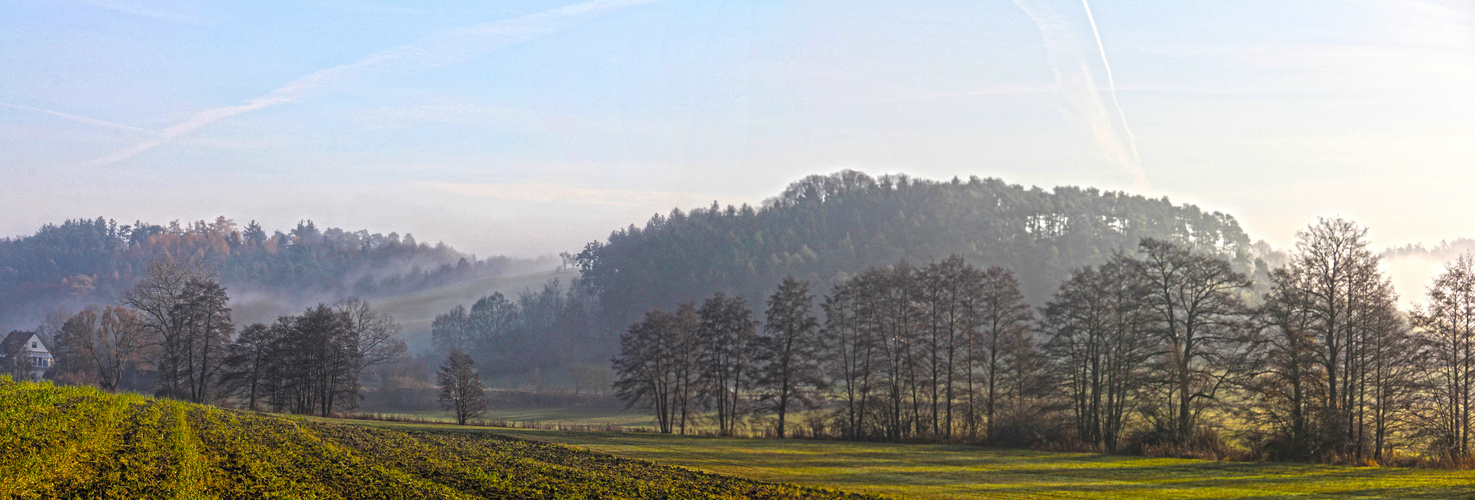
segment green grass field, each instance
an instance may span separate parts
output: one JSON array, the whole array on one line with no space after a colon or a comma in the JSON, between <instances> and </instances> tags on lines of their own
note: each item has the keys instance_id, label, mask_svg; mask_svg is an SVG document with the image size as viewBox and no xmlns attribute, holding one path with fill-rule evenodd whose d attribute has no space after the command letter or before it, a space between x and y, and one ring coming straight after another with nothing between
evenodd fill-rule
<instances>
[{"instance_id":1,"label":"green grass field","mask_svg":"<svg viewBox=\"0 0 1475 500\"><path fill-rule=\"evenodd\" d=\"M632 460L575 448L482 433L445 432L440 430L376 428L222 409L131 395L111 395L91 388L15 382L0 376L0 499L24 498L407 498L672 498L842 498L850 494L738 478Z\"/></svg>"},{"instance_id":2,"label":"green grass field","mask_svg":"<svg viewBox=\"0 0 1475 500\"><path fill-rule=\"evenodd\" d=\"M1475 472L1420 469L1376 468L1127 457L1110 455L982 448L973 446L688 437L641 433L594 433L463 427L464 432L496 434L571 445L616 455L743 477L905 498L1339 498L1475 498ZM364 425L411 429L457 427L375 422Z\"/></svg>"}]
</instances>

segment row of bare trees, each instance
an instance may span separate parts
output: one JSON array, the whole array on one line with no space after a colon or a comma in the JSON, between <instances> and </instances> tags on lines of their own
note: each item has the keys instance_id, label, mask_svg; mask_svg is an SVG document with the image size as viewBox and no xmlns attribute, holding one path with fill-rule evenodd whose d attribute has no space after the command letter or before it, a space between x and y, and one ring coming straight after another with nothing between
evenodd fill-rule
<instances>
[{"instance_id":1,"label":"row of bare trees","mask_svg":"<svg viewBox=\"0 0 1475 500\"><path fill-rule=\"evenodd\" d=\"M682 304L673 314L655 309L621 338L621 352L613 364L619 378L615 383L616 396L632 404L642 404L656 412L658 426L662 432L685 432L699 412L709 408L716 411L714 418L722 434L730 433L739 415L745 410L742 397L751 387L755 370L756 336L751 312L745 300L718 294L704 301L699 310L693 303Z\"/></svg>"},{"instance_id":2,"label":"row of bare trees","mask_svg":"<svg viewBox=\"0 0 1475 500\"><path fill-rule=\"evenodd\" d=\"M1038 378L1038 356L1028 338L1031 316L1010 273L1000 268L980 270L953 258L917 270L907 265L870 269L837 287L823 302L824 324L814 314L814 299L805 283L787 278L770 298L761 335L744 299L717 294L700 305L686 303L673 312L651 311L622 337L621 352L614 362L617 395L630 404L653 409L662 432L683 432L708 410L720 433L734 433L743 417L753 412L773 413L779 437L786 435L788 416L797 410L815 408L831 397L842 407L841 431L848 437L910 438L986 434L996 412L1019 410Z\"/></svg>"},{"instance_id":3,"label":"row of bare trees","mask_svg":"<svg viewBox=\"0 0 1475 500\"><path fill-rule=\"evenodd\" d=\"M1398 386L1385 396L1389 401L1387 411L1393 419L1411 417L1397 410L1397 404L1412 400L1412 406L1430 409L1411 416L1429 440L1452 460L1467 460L1474 454L1475 424L1472 420L1472 405L1475 401L1475 258L1466 253L1447 266L1428 288L1427 303L1412 314L1413 324L1422 335L1419 343L1395 352L1395 356L1410 360L1415 368L1396 366L1388 370L1395 381L1407 371L1423 375L1415 384ZM1381 446L1383 436L1381 432L1376 436Z\"/></svg>"},{"instance_id":4,"label":"row of bare trees","mask_svg":"<svg viewBox=\"0 0 1475 500\"><path fill-rule=\"evenodd\" d=\"M813 300L806 284L789 278L769 300L766 327L761 335L746 300L719 293L697 305L685 302L673 312L653 310L621 337L621 351L614 361L616 396L632 405L641 405L655 412L660 431L685 433L701 413L711 411L710 419L724 436L735 432L748 414L759 410L777 415L777 432L781 438L786 434L788 415L800 406L811 407L816 401L816 391L824 386L816 354L819 344L819 324L812 314Z\"/></svg>"},{"instance_id":5,"label":"row of bare trees","mask_svg":"<svg viewBox=\"0 0 1475 500\"><path fill-rule=\"evenodd\" d=\"M226 350L234 334L228 295L213 274L199 268L162 259L150 266L141 282L123 294L120 305L82 311L67 319L56 334L62 377L74 381L96 382L101 388L116 391L128 373L151 372L156 376L156 394L196 402L212 401L218 394L218 383L223 373Z\"/></svg>"},{"instance_id":6,"label":"row of bare trees","mask_svg":"<svg viewBox=\"0 0 1475 500\"><path fill-rule=\"evenodd\" d=\"M1143 241L1139 257L1117 255L1104 265L1077 270L1047 306L1040 330L1047 334L1046 352L1056 368L1055 386L1068 396L1076 440L1113 450L1136 415L1138 437L1190 444L1206 429L1234 430L1247 446L1270 458L1312 461L1393 458L1399 449L1454 462L1470 460L1475 372L1475 257L1465 255L1448 264L1427 288L1426 302L1410 311L1399 311L1397 295L1368 244L1366 229L1348 220L1324 218L1301 232L1285 266L1272 270L1264 287L1252 294L1251 283L1224 263L1163 242Z\"/></svg>"},{"instance_id":7,"label":"row of bare trees","mask_svg":"<svg viewBox=\"0 0 1475 500\"><path fill-rule=\"evenodd\" d=\"M1379 269L1377 256L1368 249L1366 230L1344 219L1324 220L1299 233L1297 247L1288 264L1272 273L1270 291L1258 313L1258 332L1266 347L1261 362L1264 371L1247 387L1258 398L1248 408L1249 416L1267 431L1266 449L1274 456L1291 459L1384 457L1395 433L1402 442L1425 432L1410 418L1416 413L1411 396L1420 391L1426 374L1419 358L1435 352L1427 342L1428 336L1410 329L1409 317L1398 310L1392 286Z\"/></svg>"},{"instance_id":8,"label":"row of bare trees","mask_svg":"<svg viewBox=\"0 0 1475 500\"><path fill-rule=\"evenodd\" d=\"M368 303L353 297L331 305L320 304L299 315L284 316L272 325L252 324L237 332L231 318L230 297L211 271L166 258L151 265L143 280L121 296L121 305L86 309L67 319L56 334L59 362L57 378L73 383L91 383L110 391L119 390L130 375L135 386L150 379L156 395L203 403L237 400L245 407L327 415L333 411L354 407L359 397L359 375L364 369L402 357L407 347L398 337L401 328L391 317L372 309Z\"/></svg>"},{"instance_id":9,"label":"row of bare trees","mask_svg":"<svg viewBox=\"0 0 1475 500\"><path fill-rule=\"evenodd\" d=\"M1243 299L1252 282L1222 259L1167 242L1146 239L1141 242L1138 255L1118 253L1103 265L1075 270L1044 309L1040 327L1055 388L1066 399L1076 441L1107 450L1117 450L1130 419L1140 415L1150 429L1150 439L1184 444L1194 439L1202 414L1229 388L1248 374L1254 346L1249 326L1250 312Z\"/></svg>"},{"instance_id":10,"label":"row of bare trees","mask_svg":"<svg viewBox=\"0 0 1475 500\"><path fill-rule=\"evenodd\" d=\"M225 363L228 370L221 383L228 393L236 395L248 409L266 408L278 412L286 411L327 416L335 410L352 408L357 404L360 372L366 368L395 359L406 352L405 343L395 338L401 328L391 318L370 308L366 302L358 299L347 299L331 306L320 304L300 314L281 317L273 325L254 324L245 328L230 347Z\"/></svg>"},{"instance_id":11,"label":"row of bare trees","mask_svg":"<svg viewBox=\"0 0 1475 500\"><path fill-rule=\"evenodd\" d=\"M733 433L744 415L765 411L776 416L779 436L789 415L803 409L826 409L836 433L847 438L962 440L1010 443L1061 440L1101 450L1119 450L1129 445L1223 446L1223 433L1267 457L1296 460L1381 460L1401 449L1466 461L1475 449L1475 257L1461 256L1429 285L1425 304L1405 313L1366 238L1366 229L1344 219L1323 219L1301 231L1286 264L1265 274L1267 282L1258 285L1224 258L1194 251L1194 246L1145 238L1134 252L1118 252L1099 265L1075 269L1046 304L1037 310L1027 306L1010 271L999 268L978 269L955 257L921 267L904 264L868 269L838 284L816 304L806 284L788 278L770 298L762 330L742 299L718 294L698 306L688 303L671 312L653 310L622 337L622 352L614 359L620 398L655 410L662 432L685 432L700 417L723 433Z\"/></svg>"},{"instance_id":12,"label":"row of bare trees","mask_svg":"<svg viewBox=\"0 0 1475 500\"><path fill-rule=\"evenodd\" d=\"M906 265L870 269L837 286L823 303L825 348L817 351L829 382L839 399L840 431L849 438L874 437L901 439L917 437L951 439L961 433L968 438L993 435L1001 414L1018 415L1031 403L1029 396L1040 379L1039 355L1029 337L1032 316L1011 273L1001 268L977 269L954 257L919 269Z\"/></svg>"}]
</instances>

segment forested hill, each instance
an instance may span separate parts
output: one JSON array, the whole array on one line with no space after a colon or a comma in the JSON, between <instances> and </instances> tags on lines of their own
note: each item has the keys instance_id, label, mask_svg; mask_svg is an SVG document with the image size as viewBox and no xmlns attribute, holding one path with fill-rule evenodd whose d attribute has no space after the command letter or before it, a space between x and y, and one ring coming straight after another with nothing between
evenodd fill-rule
<instances>
[{"instance_id":1,"label":"forested hill","mask_svg":"<svg viewBox=\"0 0 1475 500\"><path fill-rule=\"evenodd\" d=\"M894 264L903 260L919 265L957 253L978 266L1001 266L1014 272L1027 299L1040 305L1073 268L1101 263L1116 249L1134 250L1141 237L1153 237L1178 242L1225 257L1248 271L1252 260L1250 240L1232 216L1162 199L1073 187L1058 187L1051 191L1008 184L1001 180L974 178L944 182L914 179L899 175L874 178L851 170L827 176L811 176L795 183L757 209L751 206L701 209L654 217L643 228L633 226L613 232L607 241L592 242L577 256L583 283L597 293L610 320L627 324L646 310L725 291L757 300L769 293L786 274L813 282L821 294L832 284L869 266Z\"/></svg>"},{"instance_id":2,"label":"forested hill","mask_svg":"<svg viewBox=\"0 0 1475 500\"><path fill-rule=\"evenodd\" d=\"M474 277L554 266L553 261L523 261L499 257L481 260L458 252L443 244L432 245L416 242L412 235L380 234L331 228L320 229L312 221L303 221L288 232L268 232L254 221L242 227L222 216L211 222L159 225L143 222L121 225L104 218L69 220L59 225L45 225L35 235L0 239L0 328L31 328L47 313L63 307L76 308L93 303L112 302L120 292L135 283L151 261L167 257L192 260L216 271L238 300L241 293L265 294L286 300L334 300L350 295L370 297L394 295Z\"/></svg>"}]
</instances>

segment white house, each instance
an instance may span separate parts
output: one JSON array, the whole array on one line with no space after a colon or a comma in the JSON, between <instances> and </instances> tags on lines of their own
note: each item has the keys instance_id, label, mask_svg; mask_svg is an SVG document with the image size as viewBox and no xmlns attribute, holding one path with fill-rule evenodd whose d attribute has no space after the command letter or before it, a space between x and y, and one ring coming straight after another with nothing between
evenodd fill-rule
<instances>
[{"instance_id":1,"label":"white house","mask_svg":"<svg viewBox=\"0 0 1475 500\"><path fill-rule=\"evenodd\" d=\"M37 334L32 332L11 331L0 344L0 366L4 366L14 375L24 374L32 380L40 380L53 365L54 361L45 341Z\"/></svg>"}]
</instances>

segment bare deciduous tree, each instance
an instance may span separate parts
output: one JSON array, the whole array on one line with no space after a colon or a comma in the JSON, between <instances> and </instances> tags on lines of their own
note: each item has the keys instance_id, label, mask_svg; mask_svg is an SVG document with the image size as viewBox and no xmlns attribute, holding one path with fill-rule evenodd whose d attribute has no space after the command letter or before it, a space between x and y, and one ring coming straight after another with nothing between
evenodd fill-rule
<instances>
[{"instance_id":1,"label":"bare deciduous tree","mask_svg":"<svg viewBox=\"0 0 1475 500\"><path fill-rule=\"evenodd\" d=\"M702 401L715 410L720 434L729 435L735 431L740 419L748 410L747 404L748 394L758 373L756 367L756 324L751 310L744 299L719 293L704 301L697 312L700 322L698 336L701 347L698 364L701 368Z\"/></svg>"},{"instance_id":2,"label":"bare deciduous tree","mask_svg":"<svg viewBox=\"0 0 1475 500\"><path fill-rule=\"evenodd\" d=\"M969 335L968 392L969 396L968 417L970 438L976 434L975 422L981 419L985 425L984 437L992 437L997 415L1012 374L1018 372L1009 368L1023 361L1021 349L1029 349L1033 314L1023 298L1012 272L999 267L991 267L982 271L971 269L960 277L967 281L968 292L964 299L969 311L967 318ZM978 415L974 399L973 375L976 371L983 378L983 413Z\"/></svg>"},{"instance_id":3,"label":"bare deciduous tree","mask_svg":"<svg viewBox=\"0 0 1475 500\"><path fill-rule=\"evenodd\" d=\"M1069 397L1077 440L1110 451L1116 450L1128 420L1142 401L1149 379L1147 363L1159 345L1153 337L1151 311L1144 303L1147 293L1138 262L1120 255L1098 268L1084 268L1074 272L1044 309L1043 329L1051 336L1045 347L1051 358L1059 388L1064 389Z\"/></svg>"},{"instance_id":4,"label":"bare deciduous tree","mask_svg":"<svg viewBox=\"0 0 1475 500\"><path fill-rule=\"evenodd\" d=\"M368 302L352 296L335 304L335 308L347 317L350 329L356 337L358 368L364 370L385 363L392 362L404 356L407 352L406 344L398 337L403 328L388 314L373 309Z\"/></svg>"},{"instance_id":5,"label":"bare deciduous tree","mask_svg":"<svg viewBox=\"0 0 1475 500\"><path fill-rule=\"evenodd\" d=\"M186 343L183 339L187 334L185 318L177 314L187 284L193 280L209 279L210 275L196 265L165 258L150 264L140 282L121 296L121 303L140 312L144 326L149 335L149 343L158 347L160 351L155 366L158 373L158 393L168 396L183 396L186 392L180 386L186 375L186 367L182 366L183 348Z\"/></svg>"},{"instance_id":6,"label":"bare deciduous tree","mask_svg":"<svg viewBox=\"0 0 1475 500\"><path fill-rule=\"evenodd\" d=\"M175 357L169 364L176 368L176 375L182 370L183 374L178 382L181 395L194 402L201 403L212 401L216 394L217 385L222 374L227 348L234 334L229 298L223 286L211 279L196 278L187 281L171 314L175 323L180 326L174 345L166 347L167 351L174 353Z\"/></svg>"},{"instance_id":7,"label":"bare deciduous tree","mask_svg":"<svg viewBox=\"0 0 1475 500\"><path fill-rule=\"evenodd\" d=\"M765 328L768 335L764 340L759 356L764 363L759 383L777 419L777 436L782 439L786 434L786 418L795 404L813 405L816 392L824 385L816 356L819 322L812 314L813 298L808 291L808 283L788 277L780 285L777 291L769 297Z\"/></svg>"},{"instance_id":8,"label":"bare deciduous tree","mask_svg":"<svg viewBox=\"0 0 1475 500\"><path fill-rule=\"evenodd\" d=\"M474 363L471 358L458 349L454 349L448 358L446 364L441 367L437 375L437 381L440 386L439 400L443 409L453 412L459 425L465 425L469 419L479 417L486 409L487 404L484 390Z\"/></svg>"},{"instance_id":9,"label":"bare deciduous tree","mask_svg":"<svg viewBox=\"0 0 1475 500\"><path fill-rule=\"evenodd\" d=\"M1204 402L1216 400L1219 392L1243 365L1237 362L1241 354L1237 349L1245 344L1241 322L1248 312L1240 294L1252 284L1244 274L1234 270L1229 262L1168 242L1145 238L1140 244L1142 273L1147 290L1145 305L1155 313L1156 329L1163 351L1162 361L1167 390L1162 406L1166 411L1162 419L1177 442L1186 443L1196 430L1196 420Z\"/></svg>"},{"instance_id":10,"label":"bare deciduous tree","mask_svg":"<svg viewBox=\"0 0 1475 500\"><path fill-rule=\"evenodd\" d=\"M1428 425L1435 440L1435 448L1444 450L1451 460L1462 460L1472 455L1471 440L1475 437L1472 426L1472 401L1475 397L1475 256L1465 254L1448 264L1444 271L1434 279L1428 290L1427 303L1414 314L1415 324L1430 342L1433 364L1430 370L1432 413Z\"/></svg>"},{"instance_id":11,"label":"bare deciduous tree","mask_svg":"<svg viewBox=\"0 0 1475 500\"><path fill-rule=\"evenodd\" d=\"M126 369L141 361L147 344L147 340L142 321L136 311L121 307L107 306L100 311L84 310L66 321L56 339L65 359L76 365L71 369L86 369L94 374L100 389L116 392Z\"/></svg>"}]
</instances>

